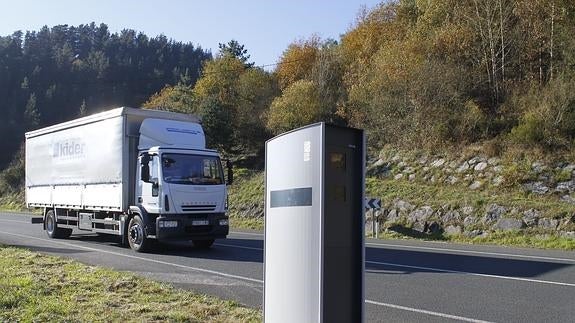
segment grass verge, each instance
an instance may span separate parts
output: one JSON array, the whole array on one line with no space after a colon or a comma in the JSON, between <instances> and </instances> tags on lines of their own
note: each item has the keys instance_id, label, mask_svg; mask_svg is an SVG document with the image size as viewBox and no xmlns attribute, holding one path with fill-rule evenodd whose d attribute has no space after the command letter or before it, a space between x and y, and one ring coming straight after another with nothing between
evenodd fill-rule
<instances>
[{"instance_id":1,"label":"grass verge","mask_svg":"<svg viewBox=\"0 0 575 323\"><path fill-rule=\"evenodd\" d=\"M0 245L0 321L139 321L233 322L260 322L262 318L260 311L243 307L234 302L221 300L211 297L177 289L170 286L139 277L129 273L115 271L81 264L71 260L44 255L26 250Z\"/></svg>"}]
</instances>

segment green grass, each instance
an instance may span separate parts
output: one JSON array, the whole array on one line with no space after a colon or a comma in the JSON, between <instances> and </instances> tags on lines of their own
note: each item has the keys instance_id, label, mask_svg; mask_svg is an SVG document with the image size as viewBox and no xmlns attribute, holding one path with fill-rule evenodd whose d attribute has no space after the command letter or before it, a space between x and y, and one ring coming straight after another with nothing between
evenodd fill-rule
<instances>
[{"instance_id":1,"label":"green grass","mask_svg":"<svg viewBox=\"0 0 575 323\"><path fill-rule=\"evenodd\" d=\"M0 195L0 210L15 211L24 211L25 209L24 194L23 192L19 193L9 193L2 195Z\"/></svg>"},{"instance_id":2,"label":"green grass","mask_svg":"<svg viewBox=\"0 0 575 323\"><path fill-rule=\"evenodd\" d=\"M74 261L45 255L18 248L0 246L0 321L86 321L128 321L132 322L151 321L222 322L258 322L262 320L260 311L243 307L233 302L220 300L216 298L176 289L166 284L159 283L130 274L81 264Z\"/></svg>"}]
</instances>

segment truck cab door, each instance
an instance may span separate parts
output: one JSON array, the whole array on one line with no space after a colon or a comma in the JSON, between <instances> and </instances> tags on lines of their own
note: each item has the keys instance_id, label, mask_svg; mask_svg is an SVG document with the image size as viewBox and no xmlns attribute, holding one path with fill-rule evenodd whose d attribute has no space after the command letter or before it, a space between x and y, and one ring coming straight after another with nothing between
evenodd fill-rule
<instances>
[{"instance_id":1,"label":"truck cab door","mask_svg":"<svg viewBox=\"0 0 575 323\"><path fill-rule=\"evenodd\" d=\"M149 174L150 182L142 181L140 175L139 183L140 193L137 200L140 205L149 213L155 214L159 213L160 209L160 197L159 190L160 192L159 159L159 155L153 155L150 161Z\"/></svg>"}]
</instances>

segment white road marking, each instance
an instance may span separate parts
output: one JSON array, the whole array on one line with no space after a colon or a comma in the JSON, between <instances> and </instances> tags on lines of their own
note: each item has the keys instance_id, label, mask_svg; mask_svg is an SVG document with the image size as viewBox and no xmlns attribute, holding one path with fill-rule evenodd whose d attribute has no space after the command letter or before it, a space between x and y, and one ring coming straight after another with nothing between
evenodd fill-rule
<instances>
[{"instance_id":1,"label":"white road marking","mask_svg":"<svg viewBox=\"0 0 575 323\"><path fill-rule=\"evenodd\" d=\"M465 317L442 313L436 312L420 309L409 307L392 304L366 300L365 302L369 304L382 306L396 309L419 313L434 316L445 318L467 322L480 323L492 323L489 321L480 320L476 319L473 319Z\"/></svg>"},{"instance_id":2,"label":"white road marking","mask_svg":"<svg viewBox=\"0 0 575 323\"><path fill-rule=\"evenodd\" d=\"M241 249L252 250L259 251L263 251L263 249L261 248L254 247L250 247L234 245L226 244L216 243L213 245L219 246L235 248Z\"/></svg>"},{"instance_id":3,"label":"white road marking","mask_svg":"<svg viewBox=\"0 0 575 323\"><path fill-rule=\"evenodd\" d=\"M24 221L12 220L4 219L0 219L0 221L12 222L21 223L28 223L32 224L31 223L30 221Z\"/></svg>"},{"instance_id":4,"label":"white road marking","mask_svg":"<svg viewBox=\"0 0 575 323\"><path fill-rule=\"evenodd\" d=\"M507 253L490 252L482 251L466 250L450 248L427 247L423 246L411 246L394 244L380 243L372 243L366 242L365 245L368 246L375 246L396 248L407 249L422 250L439 251L444 251L456 253L467 254L473 254L495 256L510 257L541 260L560 261L564 262L575 263L575 259L568 258L564 258L541 256L526 255ZM242 232L237 232L233 231L229 233L242 235L263 236L263 234Z\"/></svg>"},{"instance_id":5,"label":"white road marking","mask_svg":"<svg viewBox=\"0 0 575 323\"><path fill-rule=\"evenodd\" d=\"M105 250L68 243L61 241L57 241L50 239L39 238L31 236L0 231L0 233L19 237L28 239L32 239L55 244L97 252L100 252L117 256L129 258L149 262L177 267L221 276L263 284L264 280L255 279L237 275L233 275L216 271L194 267L163 261L151 259L109 251ZM392 304L379 302L371 300L365 300L365 303L386 307L408 311L429 315L469 322L484 323L489 323L491 322L479 320L437 312L403 306ZM260 248L256 248L242 247L245 248L261 250ZM225 245L228 247L233 247L237 248L237 246Z\"/></svg>"},{"instance_id":6,"label":"white road marking","mask_svg":"<svg viewBox=\"0 0 575 323\"><path fill-rule=\"evenodd\" d=\"M419 266L407 265L391 263L371 261L366 261L366 263L381 265L385 265L395 267L415 269L439 272L451 273L469 275L490 278L512 280L528 282L546 284L557 285L562 286L575 287L575 284L571 283L531 279L511 276L503 276L499 275L485 274L469 272L436 268Z\"/></svg>"}]
</instances>

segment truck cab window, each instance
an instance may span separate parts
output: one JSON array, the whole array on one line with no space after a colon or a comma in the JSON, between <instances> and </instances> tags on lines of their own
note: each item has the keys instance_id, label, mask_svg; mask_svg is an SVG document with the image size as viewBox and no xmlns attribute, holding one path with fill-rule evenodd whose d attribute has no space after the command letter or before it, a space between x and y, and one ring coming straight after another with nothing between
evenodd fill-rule
<instances>
[{"instance_id":1,"label":"truck cab window","mask_svg":"<svg viewBox=\"0 0 575 323\"><path fill-rule=\"evenodd\" d=\"M164 154L162 157L162 169L164 181L168 183L190 185L219 185L224 184L221 165L219 158L215 156L204 156L180 154Z\"/></svg>"}]
</instances>

